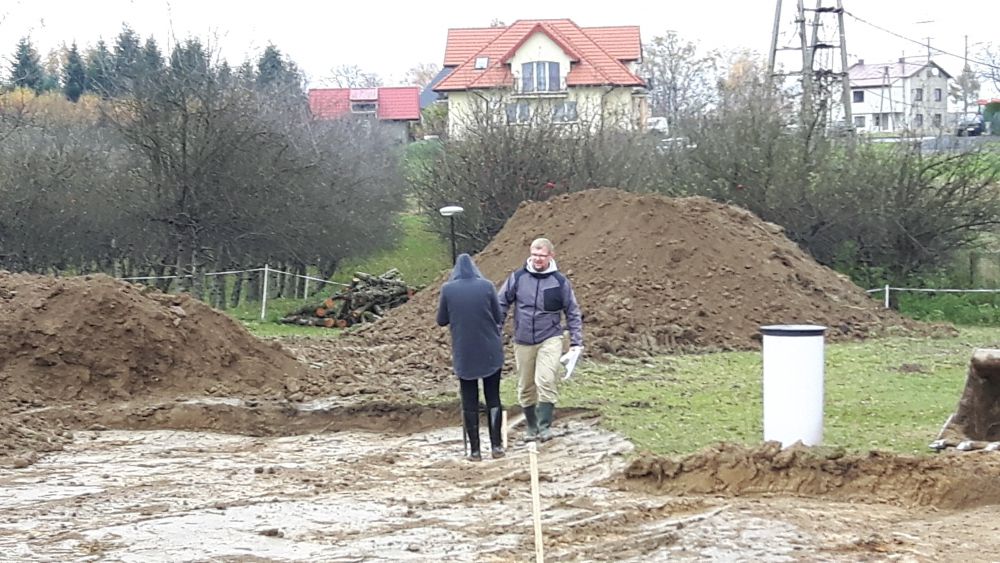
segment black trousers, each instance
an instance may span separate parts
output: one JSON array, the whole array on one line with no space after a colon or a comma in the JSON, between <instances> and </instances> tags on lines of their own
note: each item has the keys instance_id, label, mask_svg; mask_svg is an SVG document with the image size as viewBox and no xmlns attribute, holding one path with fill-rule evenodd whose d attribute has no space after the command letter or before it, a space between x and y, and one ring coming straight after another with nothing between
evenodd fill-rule
<instances>
[{"instance_id":1,"label":"black trousers","mask_svg":"<svg viewBox=\"0 0 1000 563\"><path fill-rule=\"evenodd\" d=\"M460 391L463 410L474 411L478 411L479 399L479 381L483 381L483 391L487 408L501 407L500 396L500 390L501 370L497 370L495 373L480 380L476 379L467 380L465 379L460 379Z\"/></svg>"}]
</instances>

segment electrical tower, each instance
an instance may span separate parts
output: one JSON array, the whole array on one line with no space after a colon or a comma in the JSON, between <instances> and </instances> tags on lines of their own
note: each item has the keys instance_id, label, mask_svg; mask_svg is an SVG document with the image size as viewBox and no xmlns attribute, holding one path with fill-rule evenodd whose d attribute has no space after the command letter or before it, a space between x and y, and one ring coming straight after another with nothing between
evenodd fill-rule
<instances>
[{"instance_id":1,"label":"electrical tower","mask_svg":"<svg viewBox=\"0 0 1000 563\"><path fill-rule=\"evenodd\" d=\"M779 38L782 34L782 0L777 0L768 64L768 69L772 77L794 75L799 76L802 94L800 115L803 127L813 123L825 123L834 113L833 93L839 80L841 93L840 100L848 132L854 130L851 108L851 93L848 72L846 38L844 27L844 11L841 0L815 0L815 8L805 8L805 0L797 0L794 22L796 26L795 32L799 38L799 46L779 46ZM775 67L779 51L801 51L801 69L775 73ZM827 30L832 29L832 22L826 22L836 17L837 38L831 38ZM833 59L833 52L839 49L839 66ZM807 13L811 15L811 22L807 17Z\"/></svg>"}]
</instances>

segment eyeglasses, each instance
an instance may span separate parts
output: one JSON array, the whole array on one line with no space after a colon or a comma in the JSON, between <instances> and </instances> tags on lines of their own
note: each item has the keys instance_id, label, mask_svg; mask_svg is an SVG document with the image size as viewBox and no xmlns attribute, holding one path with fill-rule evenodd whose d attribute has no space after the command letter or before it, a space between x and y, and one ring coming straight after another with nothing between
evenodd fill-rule
<instances>
[{"instance_id":1,"label":"eyeglasses","mask_svg":"<svg viewBox=\"0 0 1000 563\"><path fill-rule=\"evenodd\" d=\"M533 258L546 258L550 256L548 253L542 254L535 253L531 253L530 256Z\"/></svg>"}]
</instances>

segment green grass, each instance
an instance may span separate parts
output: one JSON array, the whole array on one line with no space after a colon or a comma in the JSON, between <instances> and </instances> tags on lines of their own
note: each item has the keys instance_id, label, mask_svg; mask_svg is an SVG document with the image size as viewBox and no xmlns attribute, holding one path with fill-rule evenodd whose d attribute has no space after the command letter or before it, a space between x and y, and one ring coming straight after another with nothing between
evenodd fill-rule
<instances>
[{"instance_id":1,"label":"green grass","mask_svg":"<svg viewBox=\"0 0 1000 563\"><path fill-rule=\"evenodd\" d=\"M562 386L560 405L596 409L602 413L603 424L630 437L637 447L662 454L687 454L717 441L756 444L762 440L762 365L760 351L651 358L647 361L622 360L609 364L584 363L571 381ZM962 328L959 337L940 339L896 337L849 344L828 344L825 349L824 400L824 443L858 453L875 449L903 453L929 453L928 446L958 402L973 348L1000 346L1000 332L982 328ZM514 404L515 377L508 376L503 383L504 402Z\"/></svg>"},{"instance_id":2,"label":"green grass","mask_svg":"<svg viewBox=\"0 0 1000 563\"><path fill-rule=\"evenodd\" d=\"M355 272L359 271L379 275L393 268L399 269L404 280L412 286L422 287L427 285L447 269L450 262L450 249L435 233L428 230L426 218L416 215L402 215L401 220L404 232L400 243L396 248L381 252L369 258L345 262L338 268L331 281L349 283ZM287 313L301 307L307 302L300 298L268 299L264 321L260 319L261 302L245 302L238 307L223 311L239 321L254 334L261 337L271 337L301 335L332 337L340 331L318 327L307 327L281 324L277 321ZM339 287L330 285L327 293L310 297L309 301L319 303L325 295L336 292Z\"/></svg>"},{"instance_id":3,"label":"green grass","mask_svg":"<svg viewBox=\"0 0 1000 563\"><path fill-rule=\"evenodd\" d=\"M449 268L450 260L450 251L448 245L435 233L430 231L425 217L409 214L400 217L404 233L400 243L396 248L379 253L366 259L345 262L338 269L332 280L348 283L356 270L378 275L392 268L399 269L405 281L414 286L425 286L434 280L445 270Z\"/></svg>"}]
</instances>

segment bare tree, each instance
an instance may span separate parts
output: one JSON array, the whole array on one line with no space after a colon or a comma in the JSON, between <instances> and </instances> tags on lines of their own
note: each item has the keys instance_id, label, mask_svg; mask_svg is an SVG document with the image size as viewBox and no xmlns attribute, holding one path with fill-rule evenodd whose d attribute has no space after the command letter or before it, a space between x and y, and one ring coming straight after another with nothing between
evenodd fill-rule
<instances>
[{"instance_id":1,"label":"bare tree","mask_svg":"<svg viewBox=\"0 0 1000 563\"><path fill-rule=\"evenodd\" d=\"M1000 47L991 43L982 48L980 58L982 63L977 65L980 77L984 80L992 83L994 89L1000 90Z\"/></svg>"},{"instance_id":2,"label":"bare tree","mask_svg":"<svg viewBox=\"0 0 1000 563\"><path fill-rule=\"evenodd\" d=\"M669 118L671 122L677 123L683 118L701 114L716 101L714 87L718 77L719 54L715 52L701 53L695 43L684 40L672 30L663 35L655 37L643 47L642 75L649 81L650 103L653 114Z\"/></svg>"},{"instance_id":3,"label":"bare tree","mask_svg":"<svg viewBox=\"0 0 1000 563\"><path fill-rule=\"evenodd\" d=\"M970 106L974 106L979 95L980 87L980 82L977 74L967 62L961 73L956 77L954 82L950 86L949 94L954 104L959 105L963 108L963 112L967 112Z\"/></svg>"},{"instance_id":4,"label":"bare tree","mask_svg":"<svg viewBox=\"0 0 1000 563\"><path fill-rule=\"evenodd\" d=\"M381 86L383 83L382 79L378 74L365 71L356 65L341 65L331 69L325 81L335 87L342 88L368 88Z\"/></svg>"},{"instance_id":5,"label":"bare tree","mask_svg":"<svg viewBox=\"0 0 1000 563\"><path fill-rule=\"evenodd\" d=\"M428 86L441 69L440 65L433 63L420 63L408 70L404 77L404 83L422 87Z\"/></svg>"}]
</instances>

